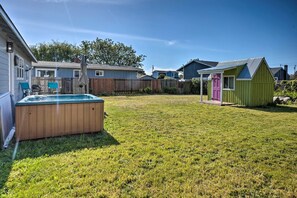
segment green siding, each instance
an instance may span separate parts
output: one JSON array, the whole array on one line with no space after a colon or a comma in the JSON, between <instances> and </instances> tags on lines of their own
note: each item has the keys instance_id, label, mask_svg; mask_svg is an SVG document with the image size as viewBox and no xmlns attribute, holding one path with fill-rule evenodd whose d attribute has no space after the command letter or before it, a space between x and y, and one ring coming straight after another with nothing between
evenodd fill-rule
<instances>
[{"instance_id":1,"label":"green siding","mask_svg":"<svg viewBox=\"0 0 297 198\"><path fill-rule=\"evenodd\" d=\"M251 106L255 106L266 105L273 102L274 88L274 80L265 62L263 61L258 69L258 70L255 75L251 82L252 86L251 99Z\"/></svg>"},{"instance_id":2,"label":"green siding","mask_svg":"<svg viewBox=\"0 0 297 198\"><path fill-rule=\"evenodd\" d=\"M266 105L272 102L273 98L274 84L274 80L272 77L267 65L263 60L261 64L258 69L258 70L252 80L235 80L235 90L223 90L223 102L228 102L240 105L249 106L255 106ZM231 70L225 71L223 75L235 75L236 78L241 71L243 67L239 67L239 68ZM211 100L211 81L209 81L208 86L208 99Z\"/></svg>"},{"instance_id":3,"label":"green siding","mask_svg":"<svg viewBox=\"0 0 297 198\"><path fill-rule=\"evenodd\" d=\"M251 100L250 96L251 92L251 81L241 80L235 80L235 90L223 90L223 101L225 102L234 103L234 104L250 106Z\"/></svg>"}]
</instances>

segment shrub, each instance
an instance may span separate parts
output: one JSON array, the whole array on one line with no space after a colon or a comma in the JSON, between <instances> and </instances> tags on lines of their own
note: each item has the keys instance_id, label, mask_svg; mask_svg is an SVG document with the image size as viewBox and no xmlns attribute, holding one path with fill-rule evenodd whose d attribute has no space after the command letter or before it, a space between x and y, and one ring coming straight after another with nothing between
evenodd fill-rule
<instances>
[{"instance_id":1,"label":"shrub","mask_svg":"<svg viewBox=\"0 0 297 198\"><path fill-rule=\"evenodd\" d=\"M143 89L143 92L147 94L152 94L152 90L151 87L147 87Z\"/></svg>"},{"instance_id":2,"label":"shrub","mask_svg":"<svg viewBox=\"0 0 297 198\"><path fill-rule=\"evenodd\" d=\"M163 90L164 93L173 94L177 94L177 88L175 87L164 87Z\"/></svg>"},{"instance_id":3,"label":"shrub","mask_svg":"<svg viewBox=\"0 0 297 198\"><path fill-rule=\"evenodd\" d=\"M192 79L191 82L192 82L191 85L191 93L194 94L200 94L200 79ZM207 81L203 81L203 94L206 95L207 93Z\"/></svg>"}]
</instances>

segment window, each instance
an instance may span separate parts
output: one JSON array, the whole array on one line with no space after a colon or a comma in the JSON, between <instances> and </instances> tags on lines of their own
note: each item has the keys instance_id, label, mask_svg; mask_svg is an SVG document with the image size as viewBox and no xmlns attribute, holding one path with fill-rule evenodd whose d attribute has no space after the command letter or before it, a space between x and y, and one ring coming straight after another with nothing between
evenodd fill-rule
<instances>
[{"instance_id":1,"label":"window","mask_svg":"<svg viewBox=\"0 0 297 198\"><path fill-rule=\"evenodd\" d=\"M81 73L80 70L73 70L73 78L79 78Z\"/></svg>"},{"instance_id":2,"label":"window","mask_svg":"<svg viewBox=\"0 0 297 198\"><path fill-rule=\"evenodd\" d=\"M234 90L235 88L235 77L233 76L224 76L224 87L222 88L229 90Z\"/></svg>"},{"instance_id":3,"label":"window","mask_svg":"<svg viewBox=\"0 0 297 198\"><path fill-rule=\"evenodd\" d=\"M24 61L23 59L19 57L18 64L16 66L17 79L20 80L24 79Z\"/></svg>"},{"instance_id":4,"label":"window","mask_svg":"<svg viewBox=\"0 0 297 198\"><path fill-rule=\"evenodd\" d=\"M95 76L104 76L104 71L102 70L95 70Z\"/></svg>"},{"instance_id":5,"label":"window","mask_svg":"<svg viewBox=\"0 0 297 198\"><path fill-rule=\"evenodd\" d=\"M56 77L56 70L54 69L36 69L36 77Z\"/></svg>"}]
</instances>

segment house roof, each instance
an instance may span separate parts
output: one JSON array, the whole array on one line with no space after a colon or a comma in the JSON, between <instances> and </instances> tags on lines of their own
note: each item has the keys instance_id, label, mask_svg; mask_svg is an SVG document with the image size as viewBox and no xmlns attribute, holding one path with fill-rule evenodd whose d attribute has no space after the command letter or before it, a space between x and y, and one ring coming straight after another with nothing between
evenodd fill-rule
<instances>
[{"instance_id":1,"label":"house roof","mask_svg":"<svg viewBox=\"0 0 297 198\"><path fill-rule=\"evenodd\" d=\"M283 68L281 67L276 67L274 68L270 68L271 73L274 75Z\"/></svg>"},{"instance_id":2,"label":"house roof","mask_svg":"<svg viewBox=\"0 0 297 198\"><path fill-rule=\"evenodd\" d=\"M21 48L24 52L31 60L32 61L37 62L37 60L29 47L19 32L16 27L3 8L0 3L0 23L2 30L8 37L8 39L14 42L14 45L16 45Z\"/></svg>"},{"instance_id":3,"label":"house roof","mask_svg":"<svg viewBox=\"0 0 297 198\"><path fill-rule=\"evenodd\" d=\"M150 75L143 75L138 78L140 79L145 79L143 78L152 79L157 79Z\"/></svg>"},{"instance_id":4,"label":"house roof","mask_svg":"<svg viewBox=\"0 0 297 198\"><path fill-rule=\"evenodd\" d=\"M184 67L186 67L192 63L194 62L202 64L209 67L215 67L218 63L219 62L212 61L208 61L196 59L194 59L190 61L189 62L182 66L178 69L176 70L178 71L182 71Z\"/></svg>"},{"instance_id":5,"label":"house roof","mask_svg":"<svg viewBox=\"0 0 297 198\"><path fill-rule=\"evenodd\" d=\"M238 67L243 66L243 68L239 75L237 79L249 80L252 79L260 65L262 61L265 61L266 62L264 57L259 57L261 58L252 58L241 60L231 61L221 62L220 61L216 67L199 70L198 71L199 74L207 74L223 72L224 71L233 69Z\"/></svg>"},{"instance_id":6,"label":"house roof","mask_svg":"<svg viewBox=\"0 0 297 198\"><path fill-rule=\"evenodd\" d=\"M32 65L33 67L44 68L63 68L76 69L80 69L80 63L59 62L43 61L38 61L37 63L33 63ZM115 66L99 64L88 64L87 68L90 69L94 69L109 70L128 71L144 72L143 71L143 69L130 66Z\"/></svg>"},{"instance_id":7,"label":"house roof","mask_svg":"<svg viewBox=\"0 0 297 198\"><path fill-rule=\"evenodd\" d=\"M175 70L163 70L159 69L157 70L153 70L153 72L178 72Z\"/></svg>"}]
</instances>

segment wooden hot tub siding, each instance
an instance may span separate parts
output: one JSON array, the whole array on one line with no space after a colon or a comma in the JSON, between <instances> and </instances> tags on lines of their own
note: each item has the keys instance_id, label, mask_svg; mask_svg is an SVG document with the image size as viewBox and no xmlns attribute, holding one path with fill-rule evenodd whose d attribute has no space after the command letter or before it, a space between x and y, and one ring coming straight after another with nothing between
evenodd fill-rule
<instances>
[{"instance_id":1,"label":"wooden hot tub siding","mask_svg":"<svg viewBox=\"0 0 297 198\"><path fill-rule=\"evenodd\" d=\"M98 132L103 130L104 120L104 103L77 103L72 104L57 104L40 105L20 106L16 106L16 136L17 140L22 140L37 139L41 138L75 134L94 132Z\"/></svg>"}]
</instances>

